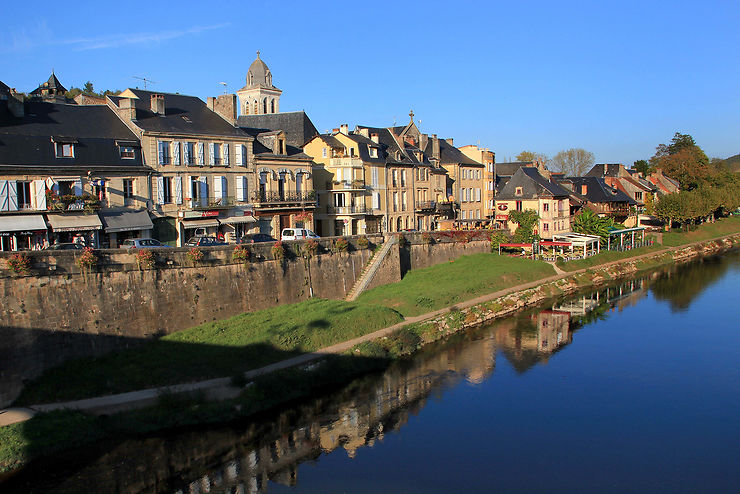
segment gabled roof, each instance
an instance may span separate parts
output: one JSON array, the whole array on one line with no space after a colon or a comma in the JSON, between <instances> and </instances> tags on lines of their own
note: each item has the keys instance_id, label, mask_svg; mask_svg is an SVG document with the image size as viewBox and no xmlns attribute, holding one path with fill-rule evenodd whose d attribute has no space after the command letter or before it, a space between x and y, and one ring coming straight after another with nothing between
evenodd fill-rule
<instances>
[{"instance_id":1,"label":"gabled roof","mask_svg":"<svg viewBox=\"0 0 740 494\"><path fill-rule=\"evenodd\" d=\"M162 93L129 88L121 94L136 96L133 99L136 110L136 120L134 124L145 131L154 132L200 135L226 136L241 137L246 135L242 130L231 125L220 116L209 109L203 101L197 97L170 93ZM164 96L165 111L164 115L155 114L151 109L151 96L159 93ZM119 96L107 96L111 101L119 106L123 98Z\"/></svg>"},{"instance_id":2,"label":"gabled roof","mask_svg":"<svg viewBox=\"0 0 740 494\"><path fill-rule=\"evenodd\" d=\"M531 162L504 162L502 163L495 163L495 170L497 176L510 177L514 175L520 168L525 167L533 167L535 163Z\"/></svg>"},{"instance_id":3,"label":"gabled roof","mask_svg":"<svg viewBox=\"0 0 740 494\"><path fill-rule=\"evenodd\" d=\"M520 167L501 189L496 198L505 200L534 199L541 197L566 197L569 195L568 191L556 184L547 180L533 167ZM521 188L522 194L516 194L516 188Z\"/></svg>"},{"instance_id":4,"label":"gabled roof","mask_svg":"<svg viewBox=\"0 0 740 494\"><path fill-rule=\"evenodd\" d=\"M624 167L624 165L618 163L614 164L595 164L584 176L605 177L611 177L615 178L625 175L621 171Z\"/></svg>"},{"instance_id":5,"label":"gabled roof","mask_svg":"<svg viewBox=\"0 0 740 494\"><path fill-rule=\"evenodd\" d=\"M311 158L303 152L302 148L292 146L286 142L286 155L274 154L272 148L268 145L270 140L285 132L281 130L269 131L264 132L260 129L245 128L241 130L246 134L254 138L253 145L253 153L255 158L259 158L305 160L310 160Z\"/></svg>"},{"instance_id":6,"label":"gabled roof","mask_svg":"<svg viewBox=\"0 0 740 494\"><path fill-rule=\"evenodd\" d=\"M119 119L111 109L106 106L82 106L70 104L30 101L25 103L25 115L19 118L12 115L4 105L0 105L0 165L17 166L46 166L58 168L139 166L143 168L140 150L136 150L134 159L122 159L116 141L125 141L138 143L138 139ZM56 158L52 139L59 141L75 141L73 158Z\"/></svg>"},{"instance_id":7,"label":"gabled roof","mask_svg":"<svg viewBox=\"0 0 740 494\"><path fill-rule=\"evenodd\" d=\"M238 117L237 122L238 127L268 130L284 130L286 133L287 143L292 146L298 147L302 147L309 141L319 133L315 126L305 112L301 111L255 115L243 115Z\"/></svg>"},{"instance_id":8,"label":"gabled roof","mask_svg":"<svg viewBox=\"0 0 740 494\"><path fill-rule=\"evenodd\" d=\"M419 162L416 159L411 157L404 147L401 147L395 137L391 134L391 130L386 128L378 128L362 126L357 125L356 129L368 129L369 134L378 134L379 142L386 153L386 159L387 163L412 165ZM400 156L398 159L396 156L397 152Z\"/></svg>"},{"instance_id":9,"label":"gabled roof","mask_svg":"<svg viewBox=\"0 0 740 494\"><path fill-rule=\"evenodd\" d=\"M54 73L52 73L47 81L39 85L40 86L29 94L34 95L41 95L43 89L47 89L52 90L58 93L66 93L67 90L56 77Z\"/></svg>"},{"instance_id":10,"label":"gabled roof","mask_svg":"<svg viewBox=\"0 0 740 494\"><path fill-rule=\"evenodd\" d=\"M595 203L624 202L633 205L637 204L634 200L622 191L606 184L604 178L592 176L583 176L579 177L566 177L559 180L562 182L568 182L573 184L573 191L583 196L590 202ZM582 191L585 184L586 190L585 195Z\"/></svg>"},{"instance_id":11,"label":"gabled roof","mask_svg":"<svg viewBox=\"0 0 740 494\"><path fill-rule=\"evenodd\" d=\"M484 165L471 158L466 155L456 147L450 144L445 139L439 139L440 153L440 164L454 164L477 165L484 168ZM431 156L431 149L432 143L431 140L427 145L427 151Z\"/></svg>"}]
</instances>

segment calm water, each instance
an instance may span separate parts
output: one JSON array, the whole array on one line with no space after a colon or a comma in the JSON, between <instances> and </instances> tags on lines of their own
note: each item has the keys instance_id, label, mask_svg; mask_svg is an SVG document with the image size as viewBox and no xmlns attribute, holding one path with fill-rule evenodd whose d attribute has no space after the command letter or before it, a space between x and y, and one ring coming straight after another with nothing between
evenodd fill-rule
<instances>
[{"instance_id":1,"label":"calm water","mask_svg":"<svg viewBox=\"0 0 740 494\"><path fill-rule=\"evenodd\" d=\"M386 372L358 380L345 390L316 398L265 420L238 427L192 431L173 436L134 440L78 456L44 460L0 489L36 492L180 492L361 493L618 492L740 492L740 258L736 253L683 266L669 273L631 281L478 329L427 351L411 361L392 366Z\"/></svg>"}]
</instances>

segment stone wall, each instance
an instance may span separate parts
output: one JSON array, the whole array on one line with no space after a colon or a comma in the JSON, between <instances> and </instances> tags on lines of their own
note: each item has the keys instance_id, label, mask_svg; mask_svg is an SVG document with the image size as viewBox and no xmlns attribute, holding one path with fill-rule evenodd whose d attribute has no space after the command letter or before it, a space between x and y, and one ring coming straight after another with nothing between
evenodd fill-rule
<instances>
[{"instance_id":1,"label":"stone wall","mask_svg":"<svg viewBox=\"0 0 740 494\"><path fill-rule=\"evenodd\" d=\"M34 266L32 275L17 277L6 269L0 273L0 406L6 405L16 397L25 380L32 379L48 368L71 358L99 355L139 344L146 339L238 314L306 300L311 296L342 300L352 288L370 259L375 245L382 243L382 236L368 236L372 245L366 251L357 247L357 237L350 239L353 246L345 253L331 253L332 239L322 239L322 253L307 261L296 255L298 243L285 242L288 255L284 261L271 260L270 244L249 245L253 260L245 265L232 263L231 258L232 247L204 248L205 261L194 267L186 258L187 249L164 249L157 251L158 269L140 271L131 252L120 250L98 251L101 261L95 272L83 274L74 263L75 251L29 252ZM370 287L400 281L403 254L408 255L412 268L419 268L467 254L486 250L485 242L451 243L447 240L431 245L421 244L420 236L408 235L409 244L402 248L394 246L381 265ZM2 254L0 264L4 263L10 255Z\"/></svg>"}]
</instances>

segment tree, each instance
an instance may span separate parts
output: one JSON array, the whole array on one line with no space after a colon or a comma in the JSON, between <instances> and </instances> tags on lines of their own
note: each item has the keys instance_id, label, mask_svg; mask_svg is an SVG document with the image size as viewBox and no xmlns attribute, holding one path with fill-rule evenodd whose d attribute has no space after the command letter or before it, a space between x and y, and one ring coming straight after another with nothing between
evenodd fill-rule
<instances>
[{"instance_id":1,"label":"tree","mask_svg":"<svg viewBox=\"0 0 740 494\"><path fill-rule=\"evenodd\" d=\"M519 211L515 210L509 212L508 217L511 221L518 224L513 236L513 240L518 243L530 243L540 237L532 230L538 225L539 217L537 211L531 210L527 210Z\"/></svg>"},{"instance_id":2,"label":"tree","mask_svg":"<svg viewBox=\"0 0 740 494\"><path fill-rule=\"evenodd\" d=\"M649 163L645 160L638 160L633 163L632 169L633 169L641 173L645 176L649 175L651 172L651 168Z\"/></svg>"},{"instance_id":3,"label":"tree","mask_svg":"<svg viewBox=\"0 0 740 494\"><path fill-rule=\"evenodd\" d=\"M94 90L93 84L91 81L87 81L84 85L81 91L85 94L92 95L96 94Z\"/></svg>"},{"instance_id":4,"label":"tree","mask_svg":"<svg viewBox=\"0 0 740 494\"><path fill-rule=\"evenodd\" d=\"M619 228L623 226L618 224L610 217L601 217L589 209L585 209L576 215L571 223L571 227L574 232L591 235L597 235L601 237L603 244L607 243L609 232L611 228Z\"/></svg>"},{"instance_id":5,"label":"tree","mask_svg":"<svg viewBox=\"0 0 740 494\"><path fill-rule=\"evenodd\" d=\"M661 169L665 175L678 180L682 189L693 189L698 187L712 176L716 171L716 167L712 165L704 152L696 143L691 135L676 132L670 144L659 144L656 148L656 153L650 160L651 167Z\"/></svg>"},{"instance_id":6,"label":"tree","mask_svg":"<svg viewBox=\"0 0 740 494\"><path fill-rule=\"evenodd\" d=\"M531 151L524 150L516 156L516 160L520 162L525 162L540 161L544 163L547 161L547 156L544 154Z\"/></svg>"},{"instance_id":7,"label":"tree","mask_svg":"<svg viewBox=\"0 0 740 494\"><path fill-rule=\"evenodd\" d=\"M555 155L551 162L555 168L563 173L567 176L580 176L586 173L594 163L595 159L594 154L581 148L572 148L567 150L561 151Z\"/></svg>"}]
</instances>

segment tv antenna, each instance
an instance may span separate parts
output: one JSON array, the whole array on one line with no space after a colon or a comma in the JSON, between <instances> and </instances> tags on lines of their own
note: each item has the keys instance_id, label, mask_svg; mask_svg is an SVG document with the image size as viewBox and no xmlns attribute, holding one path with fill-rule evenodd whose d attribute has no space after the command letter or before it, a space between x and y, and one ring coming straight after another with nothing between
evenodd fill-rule
<instances>
[{"instance_id":1,"label":"tv antenna","mask_svg":"<svg viewBox=\"0 0 740 494\"><path fill-rule=\"evenodd\" d=\"M222 94L227 94L227 83L225 82L219 82L219 84L223 86L224 90L224 93Z\"/></svg>"},{"instance_id":2,"label":"tv antenna","mask_svg":"<svg viewBox=\"0 0 740 494\"><path fill-rule=\"evenodd\" d=\"M134 78L143 81L144 85L144 90L148 89L147 88L147 84L155 84L158 82L145 78L146 77L132 76Z\"/></svg>"}]
</instances>

